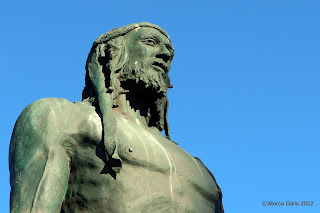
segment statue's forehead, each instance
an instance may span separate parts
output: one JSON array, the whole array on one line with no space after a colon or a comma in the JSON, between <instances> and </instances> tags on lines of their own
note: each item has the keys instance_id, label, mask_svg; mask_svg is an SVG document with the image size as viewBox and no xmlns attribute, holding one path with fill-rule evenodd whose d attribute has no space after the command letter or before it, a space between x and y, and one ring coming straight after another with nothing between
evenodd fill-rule
<instances>
[{"instance_id":1,"label":"statue's forehead","mask_svg":"<svg viewBox=\"0 0 320 213\"><path fill-rule=\"evenodd\" d=\"M138 27L128 33L126 36L138 39L138 38L149 37L147 36L159 38L161 40L171 44L171 43L170 39L159 30L155 28L149 27Z\"/></svg>"},{"instance_id":2,"label":"statue's forehead","mask_svg":"<svg viewBox=\"0 0 320 213\"><path fill-rule=\"evenodd\" d=\"M156 30L160 33L162 34L170 40L170 38L168 34L161 28L158 26L153 24L147 25L139 25L142 23L135 23L137 24L133 24L135 32L136 31L140 29L152 29Z\"/></svg>"}]
</instances>

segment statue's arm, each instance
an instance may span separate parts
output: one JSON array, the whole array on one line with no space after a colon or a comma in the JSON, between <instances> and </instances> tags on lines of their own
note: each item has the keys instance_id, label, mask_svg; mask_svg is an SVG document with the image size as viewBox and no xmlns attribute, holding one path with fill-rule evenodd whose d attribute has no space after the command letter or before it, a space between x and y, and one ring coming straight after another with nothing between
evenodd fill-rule
<instances>
[{"instance_id":1,"label":"statue's arm","mask_svg":"<svg viewBox=\"0 0 320 213\"><path fill-rule=\"evenodd\" d=\"M224 213L224 210L222 202L222 193L221 189L217 183L217 182L214 176L211 172L198 157L195 157L195 159L197 159L206 169L214 181L218 189L219 200L218 198L215 204L215 213Z\"/></svg>"},{"instance_id":2,"label":"statue's arm","mask_svg":"<svg viewBox=\"0 0 320 213\"><path fill-rule=\"evenodd\" d=\"M29 212L60 212L62 203L66 192L69 175L69 161L68 156L61 143L61 133L57 127L59 123L57 120L57 115L54 109L54 103L47 99L42 99L31 104L21 113L15 125L11 140L9 154L10 180L11 187L10 202L10 208L12 213Z\"/></svg>"}]
</instances>

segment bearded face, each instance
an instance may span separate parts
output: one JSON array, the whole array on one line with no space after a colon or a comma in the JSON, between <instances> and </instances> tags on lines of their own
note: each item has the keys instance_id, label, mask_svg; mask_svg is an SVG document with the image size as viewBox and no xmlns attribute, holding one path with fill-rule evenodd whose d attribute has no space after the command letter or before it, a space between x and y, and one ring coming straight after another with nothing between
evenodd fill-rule
<instances>
[{"instance_id":1,"label":"bearded face","mask_svg":"<svg viewBox=\"0 0 320 213\"><path fill-rule=\"evenodd\" d=\"M143 27L132 31L125 36L125 42L128 60L123 70L120 74L120 81L135 80L135 84L143 83L145 88L154 90L158 93L166 93L168 88L172 87L170 81L168 74L170 67L171 61L173 57L173 49L169 39L157 30L152 28Z\"/></svg>"},{"instance_id":2,"label":"bearded face","mask_svg":"<svg viewBox=\"0 0 320 213\"><path fill-rule=\"evenodd\" d=\"M170 83L170 79L167 73L160 71L154 71L152 67L153 63L163 63L162 61L156 60L147 60L149 61L138 62L133 65L127 64L122 72L120 77L121 81L132 80L134 80L136 84L143 83L143 85L146 89L150 89L155 91L158 93L166 93L168 88L172 87Z\"/></svg>"}]
</instances>

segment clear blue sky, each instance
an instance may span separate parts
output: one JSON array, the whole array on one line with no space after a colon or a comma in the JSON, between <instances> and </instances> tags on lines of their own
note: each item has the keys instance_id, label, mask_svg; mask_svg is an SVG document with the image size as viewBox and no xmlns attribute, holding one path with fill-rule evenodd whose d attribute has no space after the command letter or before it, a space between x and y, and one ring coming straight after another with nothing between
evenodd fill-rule
<instances>
[{"instance_id":1,"label":"clear blue sky","mask_svg":"<svg viewBox=\"0 0 320 213\"><path fill-rule=\"evenodd\" d=\"M38 99L48 97L59 97L74 101L80 101L85 72L84 67L87 55L93 42L99 35L117 27L136 22L147 21L157 24L167 31L175 48L175 56L170 74L174 88L169 91L170 108L169 117L172 138L191 154L200 158L214 174L224 194L223 200L226 213L303 212L320 212L320 144L320 103L319 99L320 87L320 11L320 0L249 0L147 1L110 1L102 0L82 1L21 1L2 1L0 9L0 34L1 88L2 94L0 110L1 118L0 168L1 172L0 212L9 212L9 193L8 150L12 129L17 118L25 106ZM279 207L263 206L262 201L313 201L313 207Z\"/></svg>"}]
</instances>

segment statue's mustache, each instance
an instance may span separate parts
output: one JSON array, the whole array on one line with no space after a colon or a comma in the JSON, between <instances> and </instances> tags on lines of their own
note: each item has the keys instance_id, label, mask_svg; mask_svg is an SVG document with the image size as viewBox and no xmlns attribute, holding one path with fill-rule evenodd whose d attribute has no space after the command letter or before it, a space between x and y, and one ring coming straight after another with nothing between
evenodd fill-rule
<instances>
[{"instance_id":1,"label":"statue's mustache","mask_svg":"<svg viewBox=\"0 0 320 213\"><path fill-rule=\"evenodd\" d=\"M136 69L143 68L148 68L152 66L153 65L161 68L165 73L166 75L169 71L169 67L166 62L165 63L162 59L156 58L155 59L151 59L144 61L145 62L134 64L136 65Z\"/></svg>"},{"instance_id":2,"label":"statue's mustache","mask_svg":"<svg viewBox=\"0 0 320 213\"><path fill-rule=\"evenodd\" d=\"M153 63L151 64L161 68L165 73L168 73L169 69L168 65L161 59L156 59L151 61L153 61Z\"/></svg>"}]
</instances>

